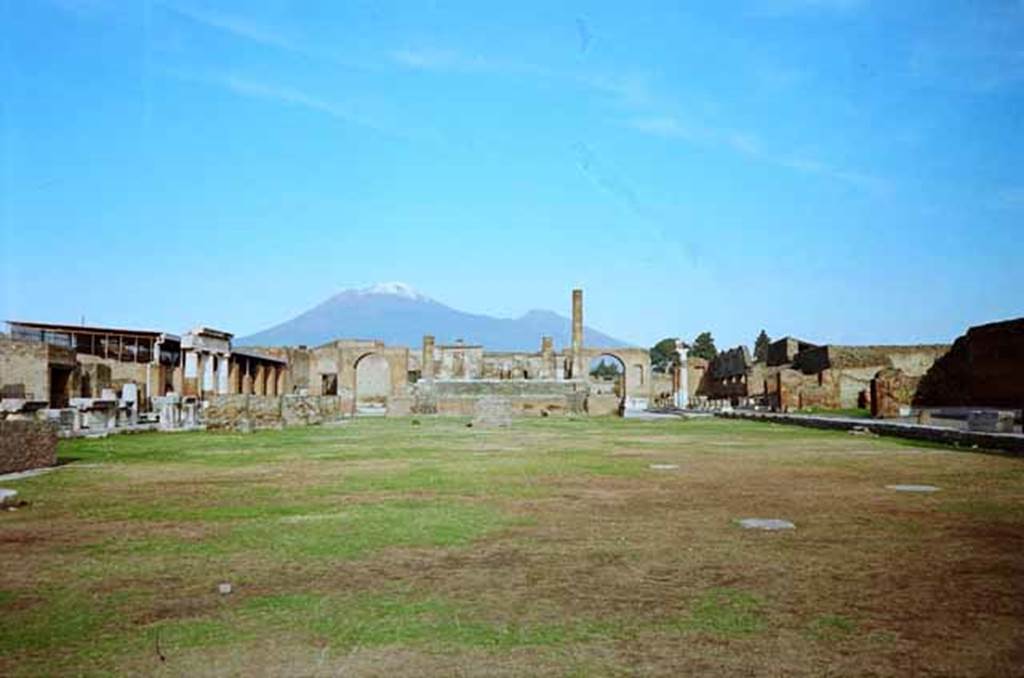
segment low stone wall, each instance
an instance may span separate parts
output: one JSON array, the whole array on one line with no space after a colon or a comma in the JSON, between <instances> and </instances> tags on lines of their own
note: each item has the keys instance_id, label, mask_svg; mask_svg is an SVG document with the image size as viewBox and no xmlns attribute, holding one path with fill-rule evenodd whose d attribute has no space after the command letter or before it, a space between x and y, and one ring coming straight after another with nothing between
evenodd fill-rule
<instances>
[{"instance_id":1,"label":"low stone wall","mask_svg":"<svg viewBox=\"0 0 1024 678\"><path fill-rule=\"evenodd\" d=\"M622 407L622 398L616 395L600 395L590 394L586 400L586 409L587 413L593 416L612 416L620 414Z\"/></svg>"},{"instance_id":2,"label":"low stone wall","mask_svg":"<svg viewBox=\"0 0 1024 678\"><path fill-rule=\"evenodd\" d=\"M482 398L495 397L507 401L509 409L513 416L533 416L579 414L584 412L588 389L585 383L577 381L533 380L474 380L470 381L439 380L432 382L420 382L415 385L411 412L415 414L436 414L452 416L474 416L477 411L477 404Z\"/></svg>"},{"instance_id":3,"label":"low stone wall","mask_svg":"<svg viewBox=\"0 0 1024 678\"><path fill-rule=\"evenodd\" d=\"M751 412L724 412L716 415L721 417L788 424L821 429L842 430L863 429L879 435L905 438L945 444L955 446L1007 452L1017 455L1024 455L1024 435L976 432L932 426L863 419Z\"/></svg>"},{"instance_id":4,"label":"low stone wall","mask_svg":"<svg viewBox=\"0 0 1024 678\"><path fill-rule=\"evenodd\" d=\"M58 436L55 426L46 422L27 420L0 420L0 473L9 473L56 465L56 449Z\"/></svg>"},{"instance_id":5,"label":"low stone wall","mask_svg":"<svg viewBox=\"0 0 1024 678\"><path fill-rule=\"evenodd\" d=\"M208 429L244 430L254 428L274 428L285 426L313 425L336 420L349 413L351 402L345 410L346 403L342 398L335 396L309 396L295 395L273 396L237 395L219 395L207 397L202 413L202 419Z\"/></svg>"}]
</instances>

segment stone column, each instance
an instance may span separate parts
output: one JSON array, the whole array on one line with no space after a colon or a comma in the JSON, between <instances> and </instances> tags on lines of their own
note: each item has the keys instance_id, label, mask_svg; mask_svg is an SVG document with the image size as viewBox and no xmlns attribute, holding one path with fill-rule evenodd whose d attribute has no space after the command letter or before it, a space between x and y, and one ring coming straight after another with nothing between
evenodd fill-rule
<instances>
[{"instance_id":1,"label":"stone column","mask_svg":"<svg viewBox=\"0 0 1024 678\"><path fill-rule=\"evenodd\" d=\"M583 379L587 376L583 363L583 293L581 289L574 289L572 293L572 327L571 350L572 355L571 378L576 379Z\"/></svg>"},{"instance_id":2,"label":"stone column","mask_svg":"<svg viewBox=\"0 0 1024 678\"><path fill-rule=\"evenodd\" d=\"M278 396L276 389L277 387L277 366L270 366L272 367L267 367L265 372L266 376L265 395L270 396Z\"/></svg>"},{"instance_id":3,"label":"stone column","mask_svg":"<svg viewBox=\"0 0 1024 678\"><path fill-rule=\"evenodd\" d=\"M240 366L236 359L235 361L229 361L229 394L237 394L241 393L241 385Z\"/></svg>"},{"instance_id":4,"label":"stone column","mask_svg":"<svg viewBox=\"0 0 1024 678\"><path fill-rule=\"evenodd\" d=\"M276 395L281 396L287 394L287 381L288 369L282 366L278 368L277 374Z\"/></svg>"},{"instance_id":5,"label":"stone column","mask_svg":"<svg viewBox=\"0 0 1024 678\"><path fill-rule=\"evenodd\" d=\"M679 375L676 394L675 392L675 406L681 409L685 409L689 406L688 399L688 381L687 344L681 341L677 341L675 346L679 364L677 369Z\"/></svg>"},{"instance_id":6,"label":"stone column","mask_svg":"<svg viewBox=\"0 0 1024 678\"><path fill-rule=\"evenodd\" d=\"M265 395L265 369L262 364L258 364L256 368L254 383L254 395L261 396Z\"/></svg>"},{"instance_id":7,"label":"stone column","mask_svg":"<svg viewBox=\"0 0 1024 678\"><path fill-rule=\"evenodd\" d=\"M222 354L218 356L218 374L216 375L217 385L216 392L223 395L230 393L229 382L229 377L230 357L226 354Z\"/></svg>"},{"instance_id":8,"label":"stone column","mask_svg":"<svg viewBox=\"0 0 1024 678\"><path fill-rule=\"evenodd\" d=\"M421 379L429 381L433 381L434 377L434 355L435 337L431 335L424 335L422 345L421 370Z\"/></svg>"},{"instance_id":9,"label":"stone column","mask_svg":"<svg viewBox=\"0 0 1024 678\"><path fill-rule=\"evenodd\" d=\"M201 355L201 368L200 372L201 384L201 394L205 395L208 392L216 393L217 390L215 380L215 376L213 367L214 355L205 353Z\"/></svg>"},{"instance_id":10,"label":"stone column","mask_svg":"<svg viewBox=\"0 0 1024 678\"><path fill-rule=\"evenodd\" d=\"M541 343L541 367L538 379L554 379L556 367L555 360L553 349L553 338L549 336L543 336Z\"/></svg>"}]
</instances>

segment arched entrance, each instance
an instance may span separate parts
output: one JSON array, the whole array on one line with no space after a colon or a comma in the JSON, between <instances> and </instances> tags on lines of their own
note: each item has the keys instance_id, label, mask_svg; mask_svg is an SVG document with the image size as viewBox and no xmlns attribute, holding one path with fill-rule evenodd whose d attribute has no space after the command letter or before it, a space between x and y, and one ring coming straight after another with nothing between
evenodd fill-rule
<instances>
[{"instance_id":1,"label":"arched entrance","mask_svg":"<svg viewBox=\"0 0 1024 678\"><path fill-rule=\"evenodd\" d=\"M354 362L355 380L353 399L354 414L370 416L386 414L388 398L391 388L390 364L384 356L376 353L366 353Z\"/></svg>"},{"instance_id":2,"label":"arched entrance","mask_svg":"<svg viewBox=\"0 0 1024 678\"><path fill-rule=\"evenodd\" d=\"M593 415L620 415L624 413L627 395L626 388L626 364L623 359L613 353L603 353L591 357L588 368L588 379L590 386L590 392L587 403L587 411Z\"/></svg>"}]
</instances>

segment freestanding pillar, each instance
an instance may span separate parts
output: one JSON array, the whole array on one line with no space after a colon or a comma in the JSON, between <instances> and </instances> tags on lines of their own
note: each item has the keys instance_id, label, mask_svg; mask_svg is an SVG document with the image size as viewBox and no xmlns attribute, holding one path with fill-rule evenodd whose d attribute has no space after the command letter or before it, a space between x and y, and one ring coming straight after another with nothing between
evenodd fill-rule
<instances>
[{"instance_id":1,"label":"freestanding pillar","mask_svg":"<svg viewBox=\"0 0 1024 678\"><path fill-rule=\"evenodd\" d=\"M675 407L685 410L688 406L688 383L687 344L681 341L677 341L675 346L678 359L678 373L677 390L675 394Z\"/></svg>"},{"instance_id":2,"label":"freestanding pillar","mask_svg":"<svg viewBox=\"0 0 1024 678\"><path fill-rule=\"evenodd\" d=\"M571 379L584 379L586 375L583 363L583 293L581 289L574 289L572 293L572 327L571 350L572 354Z\"/></svg>"},{"instance_id":3,"label":"freestanding pillar","mask_svg":"<svg viewBox=\"0 0 1024 678\"><path fill-rule=\"evenodd\" d=\"M421 368L421 379L431 381L434 379L434 352L435 338L431 335L424 335L422 345Z\"/></svg>"},{"instance_id":4,"label":"freestanding pillar","mask_svg":"<svg viewBox=\"0 0 1024 678\"><path fill-rule=\"evenodd\" d=\"M549 336L543 336L541 348L541 367L537 378L544 379L551 379L555 378L556 369L553 345L553 338Z\"/></svg>"}]
</instances>

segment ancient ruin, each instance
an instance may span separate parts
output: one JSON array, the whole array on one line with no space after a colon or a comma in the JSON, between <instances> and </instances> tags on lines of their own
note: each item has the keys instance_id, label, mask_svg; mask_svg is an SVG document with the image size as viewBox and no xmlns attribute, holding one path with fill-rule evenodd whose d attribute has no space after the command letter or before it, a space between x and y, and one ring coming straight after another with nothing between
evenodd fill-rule
<instances>
[{"instance_id":1,"label":"ancient ruin","mask_svg":"<svg viewBox=\"0 0 1024 678\"><path fill-rule=\"evenodd\" d=\"M9 321L10 335L0 335L0 413L7 420L48 422L63 435L93 435L132 430L251 429L324 423L355 416L440 415L474 417L497 401L510 416L621 415L651 409L745 409L783 413L859 409L877 418L915 419L922 424L944 417L976 431L1013 432L1021 417L1024 356L1024 318L972 328L952 345L851 346L813 343L787 336L770 344L759 360L744 346L722 351L710 360L687 356L687 345L677 341L674 363L666 372L652 371L649 350L636 347L595 348L584 344L582 289L572 291L571 341L559 352L550 336L539 337L538 351L490 351L484 346L459 340L442 345L427 333L418 347L387 345L382 340L341 338L316 346L235 347L232 333L201 326L179 335L160 331Z\"/></svg>"},{"instance_id":2,"label":"ancient ruin","mask_svg":"<svg viewBox=\"0 0 1024 678\"><path fill-rule=\"evenodd\" d=\"M421 347L389 346L378 340L340 339L315 347L233 347L231 333L200 326L179 336L166 332L8 321L11 333L0 342L0 386L7 418L50 420L66 435L145 429L178 430L198 427L243 429L319 423L357 415L475 415L482 400L500 399L515 416L580 414L605 415L647 409L653 402L654 387L648 350L635 347L595 348L584 346L582 289L572 291L572 341L564 351L556 351L551 337L540 337L538 352L490 352L483 346L464 343L437 344L431 334L424 335ZM604 359L619 364L617 379L601 379L590 374L590 364Z\"/></svg>"}]
</instances>

